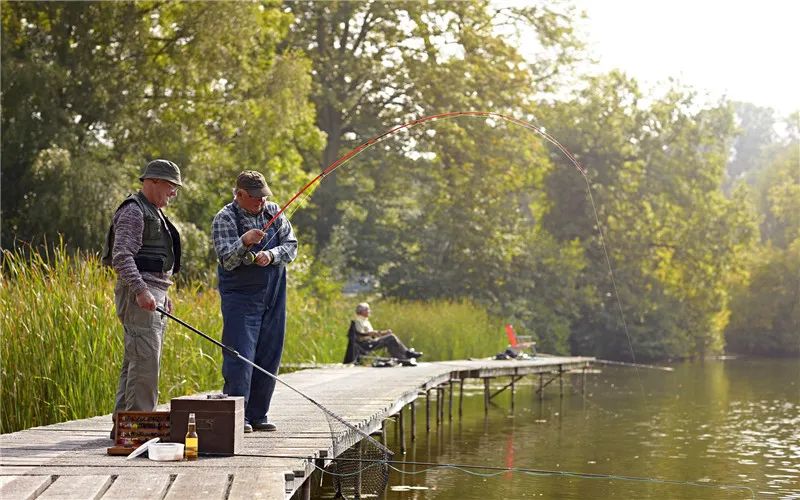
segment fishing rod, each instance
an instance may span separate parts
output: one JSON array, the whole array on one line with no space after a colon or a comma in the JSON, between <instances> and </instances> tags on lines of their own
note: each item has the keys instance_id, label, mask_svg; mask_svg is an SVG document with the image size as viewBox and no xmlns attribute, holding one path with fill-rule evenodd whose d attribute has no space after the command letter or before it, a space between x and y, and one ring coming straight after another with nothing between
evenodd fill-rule
<instances>
[{"instance_id":1,"label":"fishing rod","mask_svg":"<svg viewBox=\"0 0 800 500\"><path fill-rule=\"evenodd\" d=\"M393 127L388 130L374 136L346 153L334 161L290 198L270 220L263 226L264 232L283 214L286 209L315 184L321 181L341 166L371 147L405 129L409 129L426 122L466 116L475 117L494 118L521 126L534 132L556 147L567 158L583 177L587 178L587 170L580 164L572 153L543 129L527 121L500 113L488 111L456 111L425 116Z\"/></svg>"},{"instance_id":2,"label":"fishing rod","mask_svg":"<svg viewBox=\"0 0 800 500\"><path fill-rule=\"evenodd\" d=\"M308 182L283 205L267 222L261 229L265 232L280 218L289 207L302 197L295 210L313 193L312 187L320 183L323 179L348 162L366 150L403 130L410 129L427 122L463 117L479 117L504 121L525 128L541 137L560 151L564 156L580 174L586 183L589 198L595 218L596 225L605 260L609 270L611 284L616 298L618 312L634 364L636 358L626 319L624 313L613 267L609 255L587 171L570 151L544 129L525 120L504 114L490 111L457 111L430 115L418 118L393 127L383 132L373 136L358 146L345 153L326 167L318 175ZM279 233L276 231L265 246ZM631 365L637 370L637 366Z\"/></svg>"}]
</instances>

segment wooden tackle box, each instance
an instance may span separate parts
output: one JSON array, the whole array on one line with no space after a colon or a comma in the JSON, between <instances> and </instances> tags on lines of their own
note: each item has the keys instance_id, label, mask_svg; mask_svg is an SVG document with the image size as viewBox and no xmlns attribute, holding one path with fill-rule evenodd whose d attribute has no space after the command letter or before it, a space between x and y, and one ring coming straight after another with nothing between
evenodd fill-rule
<instances>
[{"instance_id":1,"label":"wooden tackle box","mask_svg":"<svg viewBox=\"0 0 800 500\"><path fill-rule=\"evenodd\" d=\"M169 441L170 435L170 412L164 411L149 412L137 411L130 411L126 412L118 412L116 418L114 446L107 448L107 454L113 455L127 456L135 449L152 438L159 437L161 441Z\"/></svg>"}]
</instances>

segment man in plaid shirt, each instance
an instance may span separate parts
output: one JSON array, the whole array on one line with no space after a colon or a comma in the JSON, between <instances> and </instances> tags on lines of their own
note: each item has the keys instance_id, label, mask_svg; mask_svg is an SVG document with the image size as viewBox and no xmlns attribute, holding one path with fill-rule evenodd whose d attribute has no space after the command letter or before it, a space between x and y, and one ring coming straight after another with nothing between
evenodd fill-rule
<instances>
[{"instance_id":1,"label":"man in plaid shirt","mask_svg":"<svg viewBox=\"0 0 800 500\"><path fill-rule=\"evenodd\" d=\"M288 219L282 214L266 232L263 227L280 209L279 205L266 200L272 194L262 174L255 171L244 171L238 176L233 201L222 208L214 217L212 228L214 246L219 260L218 271L223 321L223 335L222 342L270 373L277 375L284 342L286 317L286 265L296 259L298 243ZM274 380L231 355L224 353L222 371L225 382L223 390L226 394L245 397L245 432L256 430L276 431L274 423L268 421L267 415L275 385Z\"/></svg>"}]
</instances>

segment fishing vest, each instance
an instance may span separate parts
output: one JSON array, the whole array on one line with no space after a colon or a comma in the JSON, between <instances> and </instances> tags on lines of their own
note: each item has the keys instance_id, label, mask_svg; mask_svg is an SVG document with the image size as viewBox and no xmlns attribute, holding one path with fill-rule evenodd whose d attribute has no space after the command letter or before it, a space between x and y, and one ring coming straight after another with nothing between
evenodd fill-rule
<instances>
[{"instance_id":1,"label":"fishing vest","mask_svg":"<svg viewBox=\"0 0 800 500\"><path fill-rule=\"evenodd\" d=\"M171 271L176 274L180 269L181 247L179 234L176 228L162 212L149 202L142 192L129 195L119 206L117 211L126 204L132 202L136 203L143 213L144 223L141 248L134 257L137 269L141 272L164 273ZM113 221L109 228L102 260L105 265L111 265L114 242L114 228Z\"/></svg>"}]
</instances>

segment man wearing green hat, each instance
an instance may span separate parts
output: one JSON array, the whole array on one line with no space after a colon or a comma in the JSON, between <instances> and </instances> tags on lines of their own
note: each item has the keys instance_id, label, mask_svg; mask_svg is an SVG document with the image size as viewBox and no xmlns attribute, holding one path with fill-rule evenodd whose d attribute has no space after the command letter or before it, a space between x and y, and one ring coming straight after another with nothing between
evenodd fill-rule
<instances>
[{"instance_id":1,"label":"man wearing green hat","mask_svg":"<svg viewBox=\"0 0 800 500\"><path fill-rule=\"evenodd\" d=\"M114 411L153 411L158 404L158 383L161 353L166 322L164 317L155 311L159 304L171 313L172 305L167 295L172 275L179 271L181 254L180 239L177 229L161 211L176 195L182 184L180 170L175 163L161 158L148 163L141 177L142 187L140 191L127 197L116 210L108 234L102 263L112 266L117 274L115 293L116 311L124 329L124 353Z\"/></svg>"}]
</instances>

